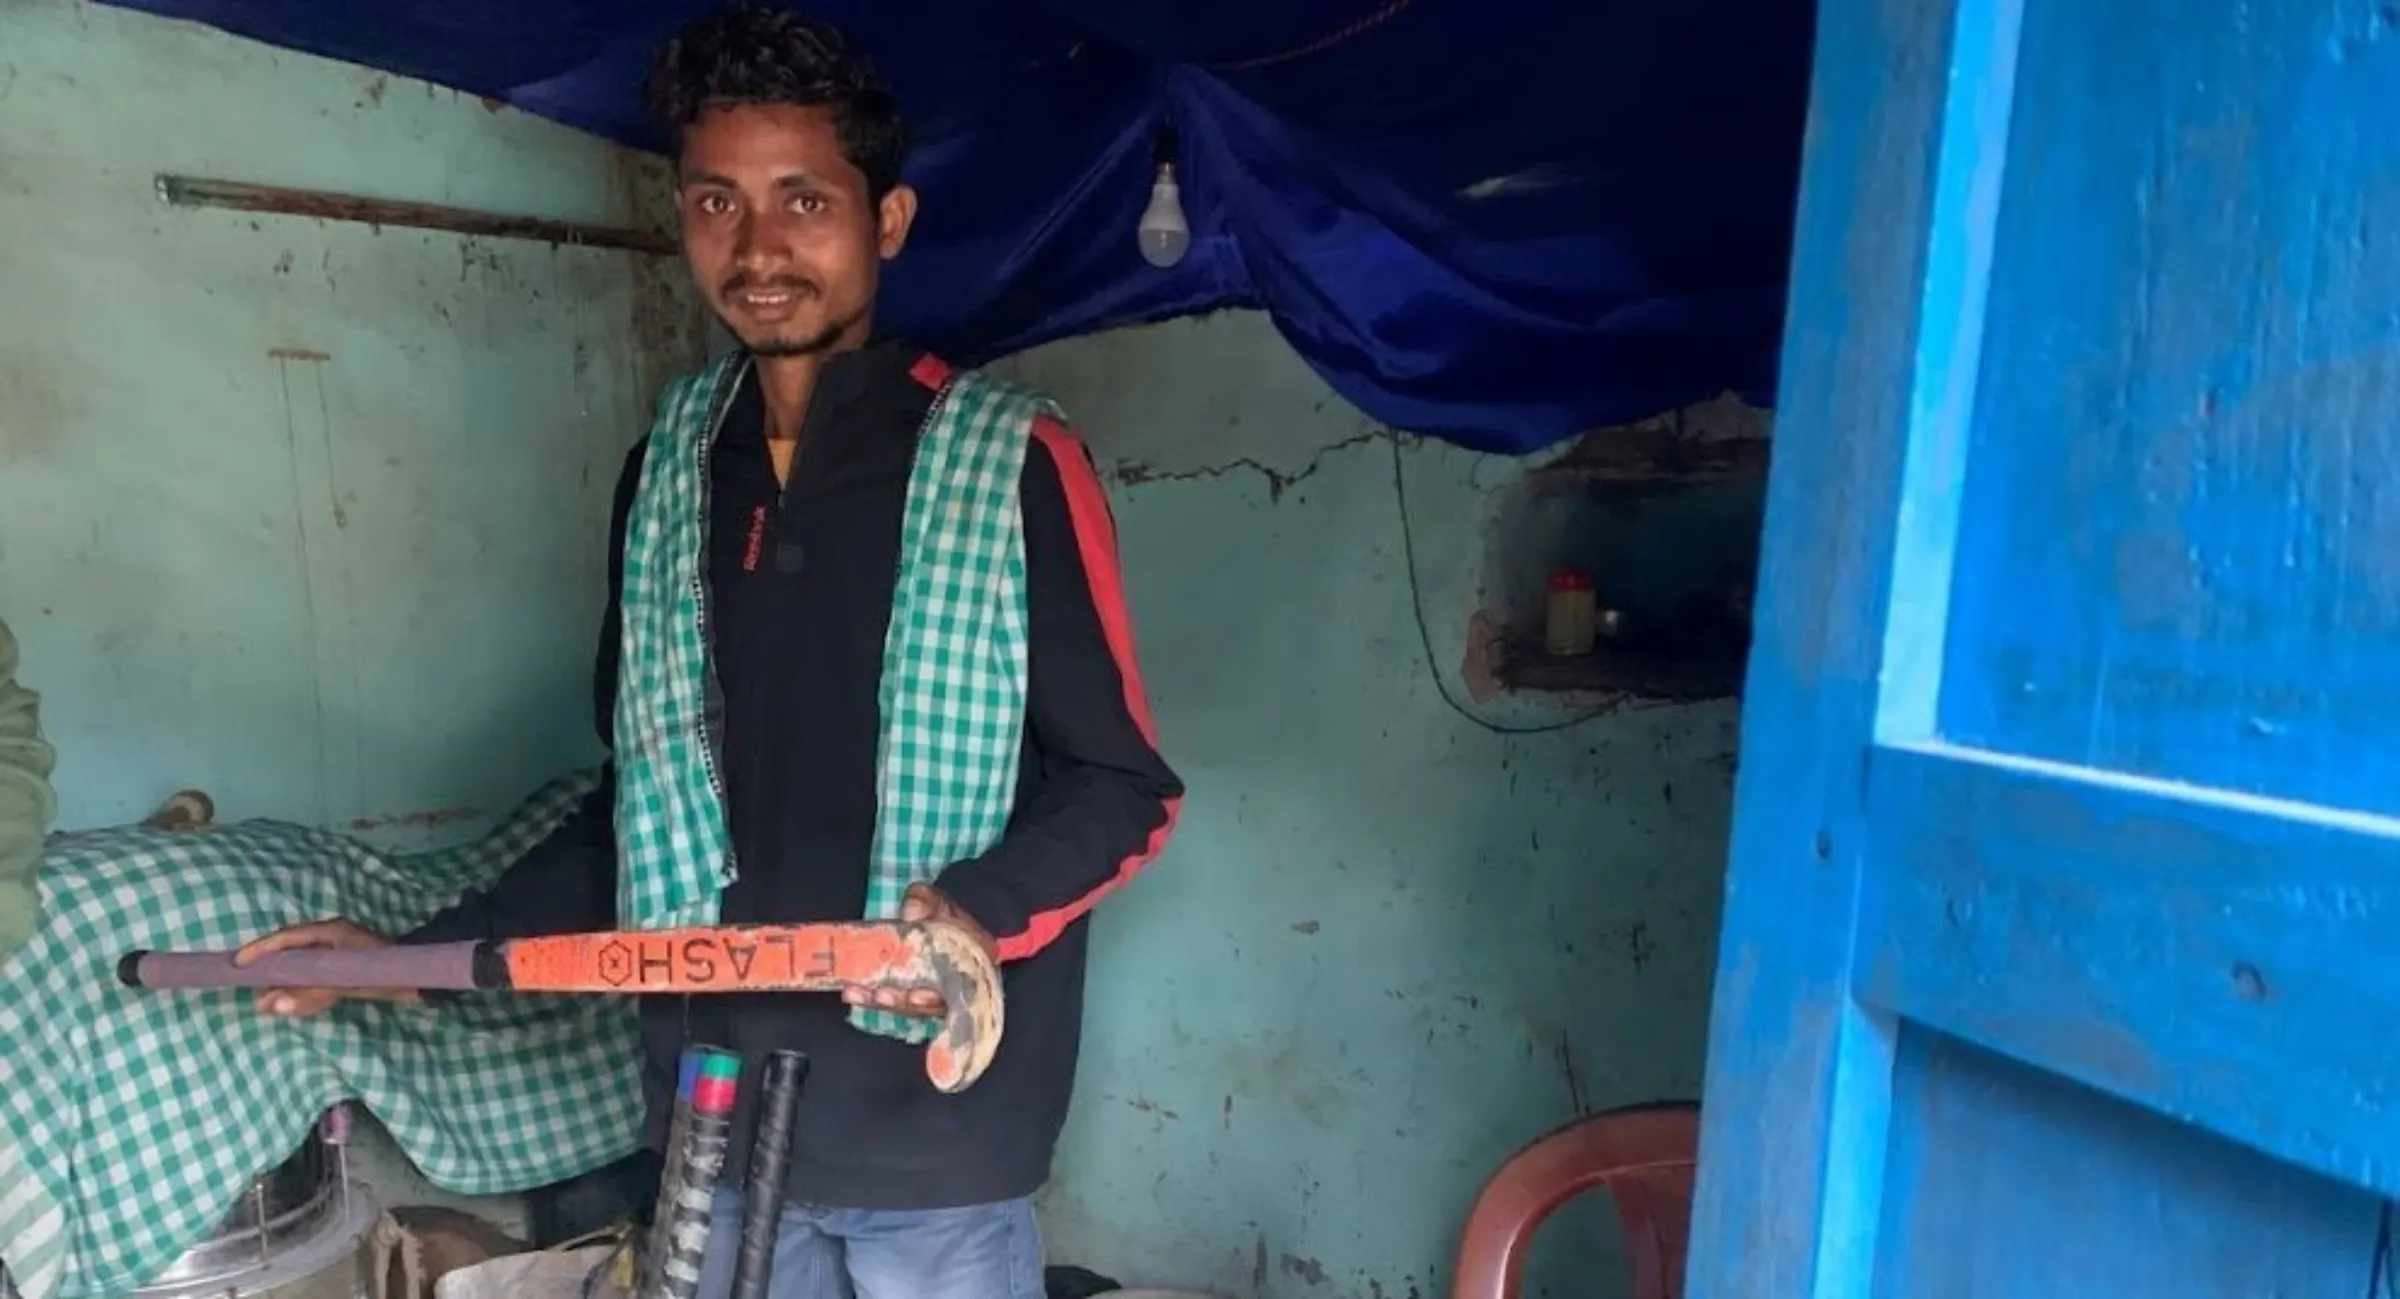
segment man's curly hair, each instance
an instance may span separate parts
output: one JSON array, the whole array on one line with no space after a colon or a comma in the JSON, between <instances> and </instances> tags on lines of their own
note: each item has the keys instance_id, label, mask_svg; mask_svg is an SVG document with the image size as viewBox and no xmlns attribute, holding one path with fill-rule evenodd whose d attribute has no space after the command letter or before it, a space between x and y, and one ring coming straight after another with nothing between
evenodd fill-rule
<instances>
[{"instance_id":1,"label":"man's curly hair","mask_svg":"<svg viewBox=\"0 0 2400 1299\"><path fill-rule=\"evenodd\" d=\"M710 109L739 104L783 104L830 109L843 155L865 175L870 196L878 200L898 184L907 146L906 132L896 99L869 60L829 25L769 4L733 4L692 21L664 46L653 61L645 94L651 113L678 132Z\"/></svg>"}]
</instances>

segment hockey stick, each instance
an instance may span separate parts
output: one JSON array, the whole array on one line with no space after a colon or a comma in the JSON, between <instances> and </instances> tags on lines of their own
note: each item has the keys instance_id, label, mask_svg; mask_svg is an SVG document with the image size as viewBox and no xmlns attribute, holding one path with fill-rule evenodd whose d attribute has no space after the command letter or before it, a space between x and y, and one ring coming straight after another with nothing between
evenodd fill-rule
<instances>
[{"instance_id":1,"label":"hockey stick","mask_svg":"<svg viewBox=\"0 0 2400 1299\"><path fill-rule=\"evenodd\" d=\"M118 978L128 987L150 989L257 987L537 992L652 995L799 991L829 992L855 988L938 991L944 1003L942 1028L927 1048L927 1075L941 1092L955 1093L972 1084L989 1066L1003 1032L1002 987L996 963L970 935L951 925L917 922L829 922L821 923L588 933L490 942L469 942L354 950L306 949L271 953L238 967L231 952L130 952L118 963Z\"/></svg>"}]
</instances>

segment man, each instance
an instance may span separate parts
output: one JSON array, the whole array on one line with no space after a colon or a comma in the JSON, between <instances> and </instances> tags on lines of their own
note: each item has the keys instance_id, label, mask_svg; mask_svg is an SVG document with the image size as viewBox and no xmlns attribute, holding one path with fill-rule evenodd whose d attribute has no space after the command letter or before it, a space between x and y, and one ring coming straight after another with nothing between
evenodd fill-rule
<instances>
[{"instance_id":1,"label":"man","mask_svg":"<svg viewBox=\"0 0 2400 1299\"><path fill-rule=\"evenodd\" d=\"M734 7L697 20L662 50L651 77L651 105L679 135L678 202L689 268L743 351L677 383L616 486L610 601L600 634L594 704L613 754L609 779L576 816L497 881L399 942L494 938L632 925L789 922L900 915L961 925L1004 962L1009 1029L990 1072L956 1097L931 1089L917 1044L938 997L706 996L642 1001L651 1138L663 1135L679 1049L700 1040L758 1059L787 1046L812 1057L776 1254L777 1295L913 1299L1040 1295L1042 1254L1029 1198L1044 1180L1069 1101L1080 1027L1087 910L1163 845L1183 789L1152 744L1115 563L1113 530L1093 467L1044 400L870 335L881 262L902 251L918 198L900 179L904 132L891 94L833 30L782 11ZM252 943L242 958L296 946L377 946L389 940L340 920L298 926ZM725 1293L739 1202L721 1196L703 1294ZM311 1014L338 999L332 990L273 990L261 995L269 1013ZM739 1186L751 1118L738 1112L730 1185Z\"/></svg>"}]
</instances>

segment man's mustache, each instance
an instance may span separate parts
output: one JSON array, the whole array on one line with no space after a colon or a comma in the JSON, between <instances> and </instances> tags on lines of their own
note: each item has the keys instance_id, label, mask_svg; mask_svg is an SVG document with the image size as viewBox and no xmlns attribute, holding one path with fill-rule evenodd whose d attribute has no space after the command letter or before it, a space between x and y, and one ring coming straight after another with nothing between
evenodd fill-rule
<instances>
[{"instance_id":1,"label":"man's mustache","mask_svg":"<svg viewBox=\"0 0 2400 1299\"><path fill-rule=\"evenodd\" d=\"M814 283L798 277L782 277L768 278L738 272L724 281L721 287L721 295L729 297L739 293L761 291L787 291L797 294L820 295L820 290Z\"/></svg>"}]
</instances>

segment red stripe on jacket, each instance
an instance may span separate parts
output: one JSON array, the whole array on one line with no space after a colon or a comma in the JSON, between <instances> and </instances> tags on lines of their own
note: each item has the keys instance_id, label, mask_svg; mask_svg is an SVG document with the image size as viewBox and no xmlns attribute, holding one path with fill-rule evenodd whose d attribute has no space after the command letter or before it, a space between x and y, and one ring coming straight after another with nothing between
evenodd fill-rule
<instances>
[{"instance_id":1,"label":"red stripe on jacket","mask_svg":"<svg viewBox=\"0 0 2400 1299\"><path fill-rule=\"evenodd\" d=\"M1033 437L1053 460L1068 502L1070 518L1093 603L1123 688L1125 705L1140 734L1156 750L1158 736L1139 670L1130 615L1124 595L1113 517L1102 485L1081 442L1057 419L1044 415L1034 419ZM1182 797L1165 799L1165 816L1140 850L1122 861L1108 879L1070 903L1031 915L1024 931L996 938L998 958L1004 962L1025 959L1043 950L1103 898L1127 882L1160 853L1177 825ZM948 382L953 370L943 359L927 352L912 365L911 376L923 386L938 391Z\"/></svg>"},{"instance_id":2,"label":"red stripe on jacket","mask_svg":"<svg viewBox=\"0 0 2400 1299\"><path fill-rule=\"evenodd\" d=\"M1051 456L1063 486L1083 568L1111 656L1120 677L1127 711L1143 738L1155 749L1158 736L1138 666L1132 623L1124 592L1113 517L1102 485L1081 443L1058 419L1037 415L1033 429L1034 439ZM1162 851L1177 824L1182 798L1166 798L1163 818L1140 850L1123 860L1109 878L1071 903L1034 914L1022 932L998 939L998 955L1005 963L1037 954L1106 896L1127 882Z\"/></svg>"}]
</instances>

